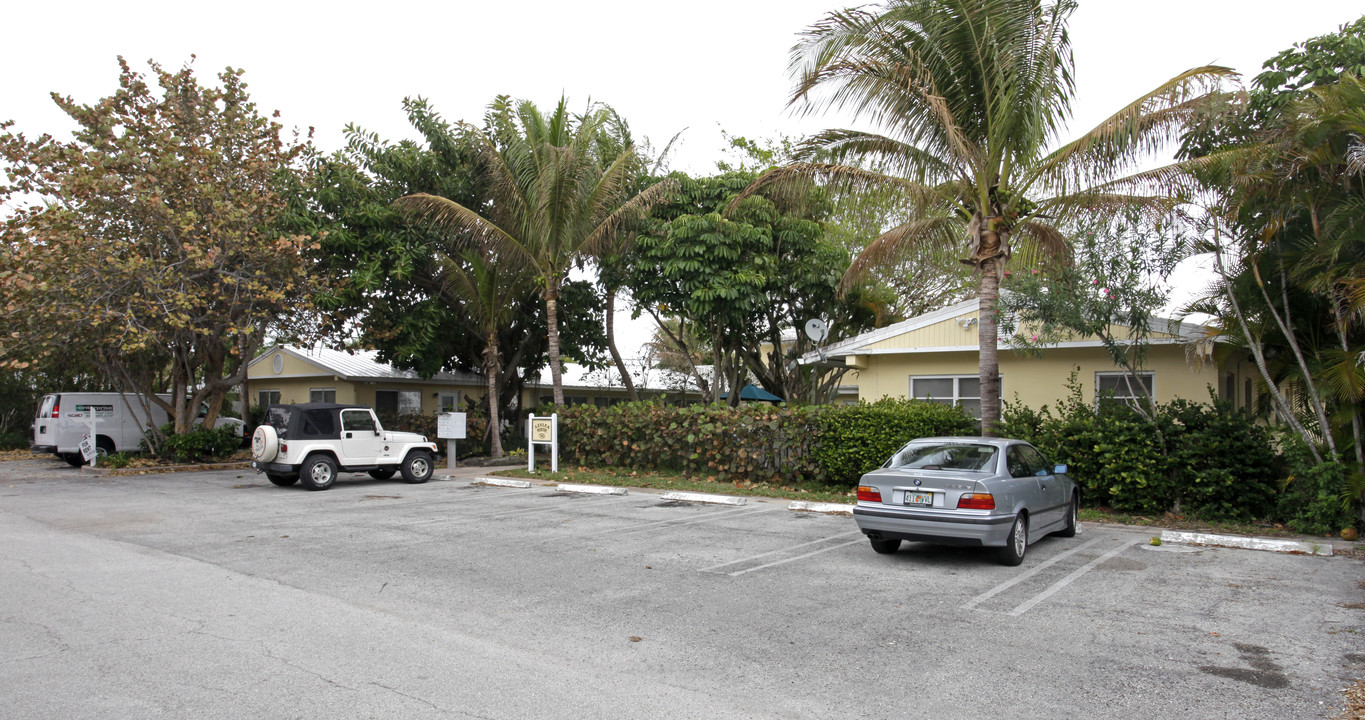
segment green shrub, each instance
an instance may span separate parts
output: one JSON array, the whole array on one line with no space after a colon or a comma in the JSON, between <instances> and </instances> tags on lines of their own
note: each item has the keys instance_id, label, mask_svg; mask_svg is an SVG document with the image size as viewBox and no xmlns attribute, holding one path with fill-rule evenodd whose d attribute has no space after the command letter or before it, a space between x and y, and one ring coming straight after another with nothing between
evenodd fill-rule
<instances>
[{"instance_id":1,"label":"green shrub","mask_svg":"<svg viewBox=\"0 0 1365 720\"><path fill-rule=\"evenodd\" d=\"M644 469L665 469L724 480L757 481L855 483L862 472L879 466L904 442L918 436L975 433L973 420L960 409L923 402L889 400L853 406L790 407L749 404L733 408L719 405L668 406L652 402L618 404L605 408L582 405L559 409L561 451L567 462L589 466L613 466Z\"/></svg>"},{"instance_id":2,"label":"green shrub","mask_svg":"<svg viewBox=\"0 0 1365 720\"><path fill-rule=\"evenodd\" d=\"M1340 462L1316 463L1307 448L1298 437L1286 434L1283 444L1285 460L1290 472L1284 481L1277 508L1277 516L1297 532L1319 535L1336 533L1343 528L1353 526L1351 503L1342 501L1342 494L1347 484L1348 468Z\"/></svg>"},{"instance_id":3,"label":"green shrub","mask_svg":"<svg viewBox=\"0 0 1365 720\"><path fill-rule=\"evenodd\" d=\"M176 435L172 424L168 424L160 428L166 437L161 450L162 456L176 462L190 463L229 456L241 447L242 441L240 428L235 425L228 425L215 429L197 428L188 433Z\"/></svg>"},{"instance_id":4,"label":"green shrub","mask_svg":"<svg viewBox=\"0 0 1365 720\"><path fill-rule=\"evenodd\" d=\"M111 469L118 469L126 467L130 464L131 458L130 454L123 452L116 452L105 457L105 458L98 460L99 465Z\"/></svg>"},{"instance_id":5,"label":"green shrub","mask_svg":"<svg viewBox=\"0 0 1365 720\"><path fill-rule=\"evenodd\" d=\"M1158 514L1175 508L1206 519L1245 521L1270 515L1276 507L1276 481L1282 465L1269 432L1247 414L1218 403L1208 404L1177 400L1156 408L1155 425L1124 404L1106 403L1097 408L1081 400L1079 385L1072 376L1070 396L1062 401L1057 417L1046 406L1035 411L1016 402L1003 405L1001 434L1030 441L1054 461L1069 465L1069 473L1083 488L1083 501L1090 506L1107 506L1123 512Z\"/></svg>"},{"instance_id":6,"label":"green shrub","mask_svg":"<svg viewBox=\"0 0 1365 720\"><path fill-rule=\"evenodd\" d=\"M921 437L979 435L975 422L961 407L913 400L885 398L876 402L842 406L825 406L818 411L819 440L811 450L828 483L855 485L863 474L879 467L897 450L910 440Z\"/></svg>"}]
</instances>

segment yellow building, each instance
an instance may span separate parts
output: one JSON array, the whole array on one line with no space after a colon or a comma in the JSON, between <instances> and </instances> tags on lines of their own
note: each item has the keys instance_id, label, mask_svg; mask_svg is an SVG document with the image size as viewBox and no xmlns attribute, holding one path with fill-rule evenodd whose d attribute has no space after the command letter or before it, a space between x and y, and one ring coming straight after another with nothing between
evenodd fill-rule
<instances>
[{"instance_id":1,"label":"yellow building","mask_svg":"<svg viewBox=\"0 0 1365 720\"><path fill-rule=\"evenodd\" d=\"M268 348L247 366L247 396L252 404L325 402L352 403L370 406L382 414L433 414L438 412L467 410L467 401L481 403L486 392L486 379L481 374L443 372L425 380L412 371L397 369L378 360L376 351L342 351L323 348L304 348L282 345ZM588 373L578 366L566 364L563 384L566 403L607 405L627 399L625 387L610 382L611 376L606 373ZM525 384L517 412L526 412L553 397L548 369L539 382ZM637 388L648 388L648 380L659 372L655 370L636 378Z\"/></svg>"},{"instance_id":2,"label":"yellow building","mask_svg":"<svg viewBox=\"0 0 1365 720\"><path fill-rule=\"evenodd\" d=\"M884 397L923 398L963 406L980 417L978 319L978 301L972 299L834 344L803 357L803 363L825 362L852 368L842 382L857 385L859 400L874 401ZM1212 343L1198 341L1204 337L1202 326L1157 320L1151 333L1142 379L1159 403L1179 398L1207 402L1213 387L1220 399L1230 400L1239 408L1252 402L1257 371L1252 363L1222 351L1212 353ZM1097 387L1119 399L1140 395L1140 389L1129 387L1123 371L1114 365L1102 343L1095 338L1065 341L1043 349L1041 356L1011 349L1008 338L999 339L999 367L1002 399L1036 409L1046 404L1054 407L1069 394L1066 384L1075 371L1086 402L1094 402ZM1123 337L1127 328L1116 327L1115 337Z\"/></svg>"}]
</instances>

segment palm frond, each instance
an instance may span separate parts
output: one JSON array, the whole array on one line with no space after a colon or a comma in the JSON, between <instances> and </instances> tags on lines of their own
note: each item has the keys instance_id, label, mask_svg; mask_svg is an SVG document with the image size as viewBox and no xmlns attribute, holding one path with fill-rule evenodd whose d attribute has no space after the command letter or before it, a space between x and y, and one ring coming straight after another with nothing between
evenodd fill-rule
<instances>
[{"instance_id":1,"label":"palm frond","mask_svg":"<svg viewBox=\"0 0 1365 720\"><path fill-rule=\"evenodd\" d=\"M434 227L442 230L467 233L478 242L496 251L503 260L534 267L537 261L518 240L490 221L456 202L440 196L419 193L398 198L393 204L424 220Z\"/></svg>"},{"instance_id":2,"label":"palm frond","mask_svg":"<svg viewBox=\"0 0 1365 720\"><path fill-rule=\"evenodd\" d=\"M943 195L943 186L929 186L906 179L866 169L830 163L797 163L768 170L734 198L724 212L730 215L744 200L759 193L772 198L780 205L793 203L795 197L783 198L784 194L800 197L807 189L805 183L816 180L839 192L853 192L873 188L891 190L901 194L917 210L943 206L951 200Z\"/></svg>"},{"instance_id":3,"label":"palm frond","mask_svg":"<svg viewBox=\"0 0 1365 720\"><path fill-rule=\"evenodd\" d=\"M870 243L866 249L855 258L841 280L839 287L841 292L845 292L877 268L892 264L919 245L928 243L946 246L959 244L963 226L961 221L952 217L936 216L913 220L885 233Z\"/></svg>"}]
</instances>

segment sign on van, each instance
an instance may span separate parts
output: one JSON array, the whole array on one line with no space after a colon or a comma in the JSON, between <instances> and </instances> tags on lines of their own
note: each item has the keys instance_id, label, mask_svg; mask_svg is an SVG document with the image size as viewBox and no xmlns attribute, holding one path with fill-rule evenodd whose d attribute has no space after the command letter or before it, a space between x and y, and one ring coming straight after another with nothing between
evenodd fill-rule
<instances>
[{"instance_id":1,"label":"sign on van","mask_svg":"<svg viewBox=\"0 0 1365 720\"><path fill-rule=\"evenodd\" d=\"M114 405L75 404L75 413L68 414L68 417L90 418L89 412L93 409L95 413L95 418L112 418L114 415Z\"/></svg>"}]
</instances>

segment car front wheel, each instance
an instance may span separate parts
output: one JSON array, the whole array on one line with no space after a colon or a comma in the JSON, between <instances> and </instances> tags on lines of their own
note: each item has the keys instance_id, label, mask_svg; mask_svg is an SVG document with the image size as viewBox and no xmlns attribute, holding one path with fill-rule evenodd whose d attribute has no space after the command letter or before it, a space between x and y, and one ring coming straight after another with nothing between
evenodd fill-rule
<instances>
[{"instance_id":1,"label":"car front wheel","mask_svg":"<svg viewBox=\"0 0 1365 720\"><path fill-rule=\"evenodd\" d=\"M403 479L409 483L418 484L427 482L430 478L434 469L431 456L421 452L410 452L403 461L401 468Z\"/></svg>"},{"instance_id":2,"label":"car front wheel","mask_svg":"<svg viewBox=\"0 0 1365 720\"><path fill-rule=\"evenodd\" d=\"M1015 519L1005 546L998 551L998 557L1001 564L1008 566L1017 566L1021 564L1027 551L1027 518L1021 513Z\"/></svg>"},{"instance_id":3,"label":"car front wheel","mask_svg":"<svg viewBox=\"0 0 1365 720\"><path fill-rule=\"evenodd\" d=\"M311 490L326 490L334 484L337 473L337 465L333 459L325 455L315 455L308 458L301 467L300 474L300 479L305 487Z\"/></svg>"}]
</instances>

